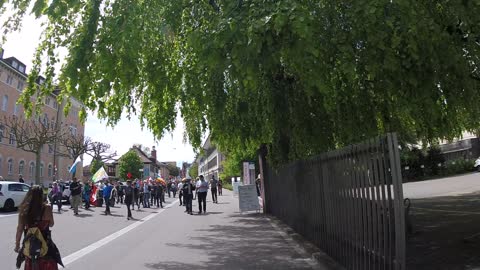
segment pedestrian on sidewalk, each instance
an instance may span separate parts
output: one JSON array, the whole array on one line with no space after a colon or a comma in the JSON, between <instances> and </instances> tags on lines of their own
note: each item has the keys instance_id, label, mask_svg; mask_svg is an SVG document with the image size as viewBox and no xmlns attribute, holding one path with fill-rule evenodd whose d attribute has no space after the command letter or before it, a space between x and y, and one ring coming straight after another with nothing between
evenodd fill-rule
<instances>
[{"instance_id":1,"label":"pedestrian on sidewalk","mask_svg":"<svg viewBox=\"0 0 480 270\"><path fill-rule=\"evenodd\" d=\"M212 175L212 177L210 181L211 192L212 194L212 199L213 203L218 203L217 189L218 181L216 180L214 175Z\"/></svg>"},{"instance_id":2,"label":"pedestrian on sidewalk","mask_svg":"<svg viewBox=\"0 0 480 270\"><path fill-rule=\"evenodd\" d=\"M177 185L175 181L173 181L171 186L171 190L173 195L173 198L176 198L177 189Z\"/></svg>"},{"instance_id":3,"label":"pedestrian on sidewalk","mask_svg":"<svg viewBox=\"0 0 480 270\"><path fill-rule=\"evenodd\" d=\"M221 197L222 195L222 186L223 188L222 183L222 181L219 177L217 186L218 188L218 193Z\"/></svg>"},{"instance_id":4,"label":"pedestrian on sidewalk","mask_svg":"<svg viewBox=\"0 0 480 270\"><path fill-rule=\"evenodd\" d=\"M74 212L74 215L78 215L78 209L82 201L81 198L81 194L82 192L81 187L79 182L78 182L76 177L73 177L72 182L70 185L71 195L71 204L73 208Z\"/></svg>"},{"instance_id":5,"label":"pedestrian on sidewalk","mask_svg":"<svg viewBox=\"0 0 480 270\"><path fill-rule=\"evenodd\" d=\"M182 187L183 190L184 204L185 205L187 214L188 214L192 215L193 213L192 206L194 190L195 190L195 186L191 183L191 178L187 178L184 185Z\"/></svg>"},{"instance_id":6,"label":"pedestrian on sidewalk","mask_svg":"<svg viewBox=\"0 0 480 270\"><path fill-rule=\"evenodd\" d=\"M130 180L127 180L127 185L125 188L124 195L125 193L125 203L127 207L127 220L133 219L132 218L132 216L130 207L134 200L134 190L132 186L132 184Z\"/></svg>"},{"instance_id":7,"label":"pedestrian on sidewalk","mask_svg":"<svg viewBox=\"0 0 480 270\"><path fill-rule=\"evenodd\" d=\"M103 190L103 195L106 207L105 214L106 215L111 215L110 206L110 200L112 193L113 188L109 182L107 180L106 185Z\"/></svg>"},{"instance_id":8,"label":"pedestrian on sidewalk","mask_svg":"<svg viewBox=\"0 0 480 270\"><path fill-rule=\"evenodd\" d=\"M196 184L196 188L198 192L198 198L199 210L199 214L202 214L202 207L203 209L203 213L206 213L206 201L209 184L205 180L203 175L200 175L200 179ZM203 204L203 208L202 206Z\"/></svg>"},{"instance_id":9,"label":"pedestrian on sidewalk","mask_svg":"<svg viewBox=\"0 0 480 270\"><path fill-rule=\"evenodd\" d=\"M178 188L179 196L180 206L182 206L183 202L182 203L183 195L183 191L182 189L186 179L184 179L186 178L182 179L182 181L180 181L177 187Z\"/></svg>"}]
</instances>

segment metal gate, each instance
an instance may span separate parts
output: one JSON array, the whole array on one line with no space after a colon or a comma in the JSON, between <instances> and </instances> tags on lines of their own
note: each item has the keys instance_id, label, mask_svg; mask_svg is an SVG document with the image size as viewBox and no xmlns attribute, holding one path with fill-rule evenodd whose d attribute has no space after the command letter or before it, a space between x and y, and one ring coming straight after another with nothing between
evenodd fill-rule
<instances>
[{"instance_id":1,"label":"metal gate","mask_svg":"<svg viewBox=\"0 0 480 270\"><path fill-rule=\"evenodd\" d=\"M387 135L323 154L306 161L297 161L279 169L264 168L265 204L266 212L277 217L320 248L347 269L382 269L405 270L405 225L401 171L397 137L395 133Z\"/></svg>"}]
</instances>

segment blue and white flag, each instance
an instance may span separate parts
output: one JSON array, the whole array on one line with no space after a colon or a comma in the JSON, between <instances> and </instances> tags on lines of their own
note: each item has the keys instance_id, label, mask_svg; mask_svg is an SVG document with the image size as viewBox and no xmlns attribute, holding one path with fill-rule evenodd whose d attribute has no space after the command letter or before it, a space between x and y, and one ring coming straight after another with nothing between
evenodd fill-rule
<instances>
[{"instance_id":1,"label":"blue and white flag","mask_svg":"<svg viewBox=\"0 0 480 270\"><path fill-rule=\"evenodd\" d=\"M77 158L73 165L71 167L69 171L69 173L74 174L76 171L77 164L79 164L81 160L79 159L81 158Z\"/></svg>"}]
</instances>

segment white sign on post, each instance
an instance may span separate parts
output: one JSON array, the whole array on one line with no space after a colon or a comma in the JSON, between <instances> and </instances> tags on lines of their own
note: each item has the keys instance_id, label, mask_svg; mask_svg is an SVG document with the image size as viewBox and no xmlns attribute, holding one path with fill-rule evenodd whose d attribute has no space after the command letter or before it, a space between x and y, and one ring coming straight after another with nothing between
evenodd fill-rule
<instances>
[{"instance_id":1,"label":"white sign on post","mask_svg":"<svg viewBox=\"0 0 480 270\"><path fill-rule=\"evenodd\" d=\"M260 210L260 206L255 185L246 185L242 186L238 186L239 198L239 207L241 212L248 211L258 211Z\"/></svg>"},{"instance_id":2,"label":"white sign on post","mask_svg":"<svg viewBox=\"0 0 480 270\"><path fill-rule=\"evenodd\" d=\"M242 186L242 182L234 182L232 183L234 195L238 194L239 192L239 186Z\"/></svg>"},{"instance_id":3,"label":"white sign on post","mask_svg":"<svg viewBox=\"0 0 480 270\"><path fill-rule=\"evenodd\" d=\"M249 166L249 162L243 162L243 181L245 185L249 185L250 183L250 175Z\"/></svg>"}]
</instances>

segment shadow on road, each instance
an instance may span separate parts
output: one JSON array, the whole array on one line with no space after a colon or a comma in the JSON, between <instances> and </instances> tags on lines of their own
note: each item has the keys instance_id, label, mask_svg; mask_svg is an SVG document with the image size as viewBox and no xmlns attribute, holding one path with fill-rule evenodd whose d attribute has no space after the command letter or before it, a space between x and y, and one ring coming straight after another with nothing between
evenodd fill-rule
<instances>
[{"instance_id":1,"label":"shadow on road","mask_svg":"<svg viewBox=\"0 0 480 270\"><path fill-rule=\"evenodd\" d=\"M466 194L468 195L458 196L439 197L433 198L412 200L411 217L413 224L414 234L407 238L407 269L467 270L476 268L480 266L480 193Z\"/></svg>"},{"instance_id":2,"label":"shadow on road","mask_svg":"<svg viewBox=\"0 0 480 270\"><path fill-rule=\"evenodd\" d=\"M185 249L186 262L170 261L161 261L157 263L144 264L149 269L163 269L167 270L182 269L218 270L233 269L311 269L302 257L292 250L292 247L288 246L277 232L273 230L269 222L265 217L255 214L243 214L240 219L237 215L227 216L233 221L227 225L215 225L211 226L207 229L200 229L196 230L200 236L191 238L192 243L167 243L166 245L178 248ZM188 258L189 250L201 250L207 253L208 260L201 264L196 263L192 264Z\"/></svg>"}]
</instances>

